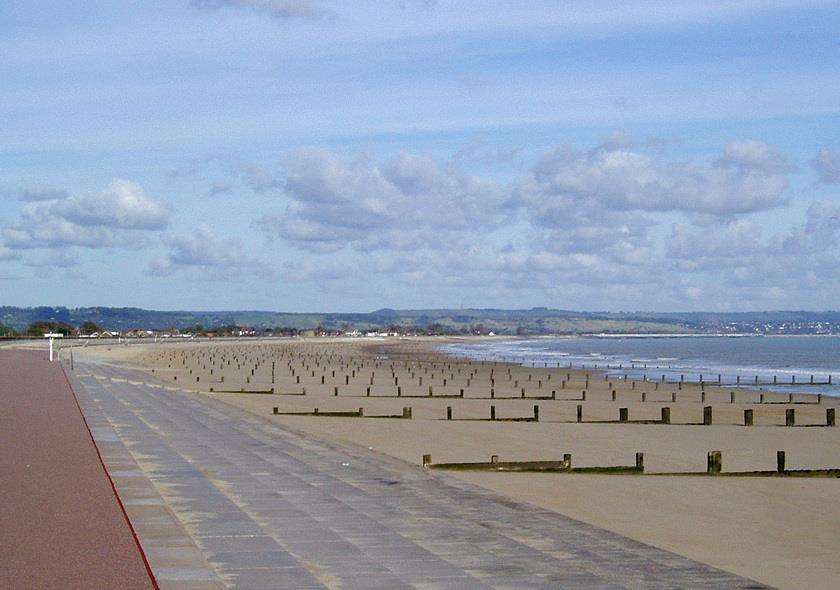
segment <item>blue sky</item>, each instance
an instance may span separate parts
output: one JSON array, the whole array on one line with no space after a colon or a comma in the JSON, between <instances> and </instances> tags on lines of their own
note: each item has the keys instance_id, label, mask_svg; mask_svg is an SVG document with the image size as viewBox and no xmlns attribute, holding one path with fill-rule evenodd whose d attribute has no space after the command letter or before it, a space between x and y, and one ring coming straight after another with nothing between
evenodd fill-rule
<instances>
[{"instance_id":1,"label":"blue sky","mask_svg":"<svg viewBox=\"0 0 840 590\"><path fill-rule=\"evenodd\" d=\"M165 309L369 310L381 307L551 307L598 310L836 309L840 278L840 7L836 2L557 2L389 0L348 2L322 0L149 0L142 2L3 2L0 15L0 305L121 305Z\"/></svg>"}]
</instances>

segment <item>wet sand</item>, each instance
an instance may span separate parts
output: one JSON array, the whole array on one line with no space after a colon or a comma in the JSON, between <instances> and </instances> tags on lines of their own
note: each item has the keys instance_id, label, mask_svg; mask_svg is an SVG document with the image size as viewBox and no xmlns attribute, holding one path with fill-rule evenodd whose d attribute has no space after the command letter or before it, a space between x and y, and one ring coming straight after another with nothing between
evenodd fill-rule
<instances>
[{"instance_id":1,"label":"wet sand","mask_svg":"<svg viewBox=\"0 0 840 590\"><path fill-rule=\"evenodd\" d=\"M150 379L215 397L301 431L360 444L419 465L423 454L430 453L434 462L485 461L495 453L502 461L557 460L571 452L575 466L632 465L636 451L645 453L645 472L705 471L707 452L721 450L724 470L774 470L777 450L787 451L787 469L840 468L840 428L824 427L827 409L840 405L838 399L796 394L793 403L758 403L760 393L747 390L732 390L707 386L608 381L600 374L577 371L472 362L435 355L427 342L317 342L264 343L170 344L156 347L112 348L109 359L148 367ZM783 587L832 587L840 572L835 556L840 547L840 479L816 478L630 476L465 472L454 475L519 500L529 502L759 581ZM404 407L412 407L412 420L271 415L275 406L280 412L352 411L362 408L365 415L400 415ZM671 409L671 424L594 423L586 421L617 421L620 408L627 408L629 420L659 420L663 406ZM495 406L497 418L529 417L538 405L540 422L488 421L490 405ZM814 427L785 427L786 410L795 409L795 423ZM703 422L703 407L712 407L712 425L687 425ZM754 427L743 426L744 409L753 409ZM787 402L786 394L765 394L765 402ZM275 394L218 392L224 390L269 391L273 386ZM582 406L583 423L576 423L577 405ZM453 421L445 420L447 406L452 408Z\"/></svg>"}]
</instances>

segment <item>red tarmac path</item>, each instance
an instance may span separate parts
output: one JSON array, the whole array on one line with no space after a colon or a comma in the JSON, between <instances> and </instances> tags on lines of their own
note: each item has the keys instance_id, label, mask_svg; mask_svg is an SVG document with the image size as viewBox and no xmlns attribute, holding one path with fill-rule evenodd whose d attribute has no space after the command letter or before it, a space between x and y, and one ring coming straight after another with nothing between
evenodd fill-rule
<instances>
[{"instance_id":1,"label":"red tarmac path","mask_svg":"<svg viewBox=\"0 0 840 590\"><path fill-rule=\"evenodd\" d=\"M84 589L150 589L156 587L140 548L106 472L69 384L59 363L48 363L46 351L0 350L0 588Z\"/></svg>"}]
</instances>

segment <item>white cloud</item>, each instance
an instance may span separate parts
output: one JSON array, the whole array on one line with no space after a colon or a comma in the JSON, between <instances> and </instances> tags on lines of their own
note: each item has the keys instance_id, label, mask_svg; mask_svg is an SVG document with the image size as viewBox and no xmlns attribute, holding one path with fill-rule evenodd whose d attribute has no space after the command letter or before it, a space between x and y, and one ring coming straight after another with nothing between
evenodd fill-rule
<instances>
[{"instance_id":1,"label":"white cloud","mask_svg":"<svg viewBox=\"0 0 840 590\"><path fill-rule=\"evenodd\" d=\"M722 259L754 255L762 249L760 228L751 221L744 219L737 219L728 223L711 226L693 227L683 224L673 224L670 238L666 241L666 249L667 255L673 258L689 260L696 260L700 258L709 258Z\"/></svg>"},{"instance_id":2,"label":"white cloud","mask_svg":"<svg viewBox=\"0 0 840 590\"><path fill-rule=\"evenodd\" d=\"M718 215L746 213L769 209L780 205L788 185L786 173L793 170L787 160L773 148L757 141L730 142L723 155L711 164L701 162L675 163L655 158L635 150L607 143L585 153L569 148L559 148L544 155L534 168L532 178L520 188L520 202L532 211L542 213L541 224L563 223L570 209L593 204L608 210L697 212Z\"/></svg>"},{"instance_id":3,"label":"white cloud","mask_svg":"<svg viewBox=\"0 0 840 590\"><path fill-rule=\"evenodd\" d=\"M235 237L220 236L209 226L202 224L191 232L169 236L165 241L168 251L165 257L151 261L147 270L148 275L168 276L180 271L193 272L198 278L231 279L260 265L246 254L242 241Z\"/></svg>"},{"instance_id":4,"label":"white cloud","mask_svg":"<svg viewBox=\"0 0 840 590\"><path fill-rule=\"evenodd\" d=\"M494 226L505 194L496 184L465 173L455 167L441 168L429 156L402 152L383 165L365 160L350 161L328 150L305 150L288 154L283 160L287 173L285 192L291 202L284 213L264 217L260 223L271 235L278 236L300 248L317 251L333 251L348 246L358 250L444 248L467 239L468 235Z\"/></svg>"},{"instance_id":5,"label":"white cloud","mask_svg":"<svg viewBox=\"0 0 840 590\"><path fill-rule=\"evenodd\" d=\"M798 233L767 239L749 214L781 206L793 164L774 147L754 140L730 142L719 156L700 161L676 163L641 152L629 137L619 133L608 136L593 150L556 149L543 156L526 176L508 187L465 173L455 165L441 166L426 154L401 153L384 163L361 158L352 161L327 150L298 151L285 157L287 209L260 222L271 234L310 252L333 252L346 247L367 254L352 270L339 264L323 271L333 280L349 281L360 274L385 277L404 285L424 285L439 288L493 288L516 292L535 291L593 296L597 302L620 296L643 305L650 300L671 300L677 306L703 294L693 277L742 292L773 264L791 264L790 255L773 244L814 234L816 219L832 212L816 204ZM320 281L318 267L324 260L288 264L285 270L299 281ZM812 257L804 266L822 269L822 263ZM685 222L673 224L673 213L683 214ZM671 224L671 235L662 239L666 223Z\"/></svg>"},{"instance_id":6,"label":"white cloud","mask_svg":"<svg viewBox=\"0 0 840 590\"><path fill-rule=\"evenodd\" d=\"M235 238L224 238L217 236L209 226L201 225L193 233L173 236L167 240L170 250L169 259L173 264L181 266L231 266L242 262L244 257L242 253L243 248L241 242Z\"/></svg>"},{"instance_id":7,"label":"white cloud","mask_svg":"<svg viewBox=\"0 0 840 590\"><path fill-rule=\"evenodd\" d=\"M169 208L163 203L147 196L139 185L127 180L113 180L103 192L83 194L79 196L50 202L47 214L64 219L83 227L104 227L112 229L147 230L160 230L165 228L169 219Z\"/></svg>"},{"instance_id":8,"label":"white cloud","mask_svg":"<svg viewBox=\"0 0 840 590\"><path fill-rule=\"evenodd\" d=\"M170 210L163 202L147 196L139 185L128 180L113 180L102 192L30 202L23 205L19 222L1 231L5 245L14 248L58 247L69 245L77 245L91 248L106 247L130 241L132 232L163 230L169 222Z\"/></svg>"},{"instance_id":9,"label":"white cloud","mask_svg":"<svg viewBox=\"0 0 840 590\"><path fill-rule=\"evenodd\" d=\"M717 160L718 164L724 167L734 166L744 169L760 170L770 174L792 172L796 169L788 158L772 146L756 140L749 139L731 142L726 146L723 156Z\"/></svg>"},{"instance_id":10,"label":"white cloud","mask_svg":"<svg viewBox=\"0 0 840 590\"><path fill-rule=\"evenodd\" d=\"M812 161L812 165L818 174L820 181L826 184L840 184L840 153L826 148L820 149Z\"/></svg>"},{"instance_id":11,"label":"white cloud","mask_svg":"<svg viewBox=\"0 0 840 590\"><path fill-rule=\"evenodd\" d=\"M836 267L840 237L840 204L827 201L815 201L809 206L804 220L790 229L765 237L757 223L747 219L735 219L725 224L694 226L675 224L670 237L666 241L666 261L672 264L662 266L674 276L698 283L714 285L716 294L725 293L731 297L735 297L737 288L743 296L749 293L754 297L767 297L769 287L776 287L794 300L803 295L803 290L809 290L809 296L819 293L829 293L840 280ZM808 277L820 278L809 282Z\"/></svg>"},{"instance_id":12,"label":"white cloud","mask_svg":"<svg viewBox=\"0 0 840 590\"><path fill-rule=\"evenodd\" d=\"M836 264L837 255L834 251L840 242L840 202L826 200L820 200L812 202L807 211L804 223L784 233L774 236L772 245L776 253L803 256L803 261L817 257L828 257Z\"/></svg>"}]
</instances>

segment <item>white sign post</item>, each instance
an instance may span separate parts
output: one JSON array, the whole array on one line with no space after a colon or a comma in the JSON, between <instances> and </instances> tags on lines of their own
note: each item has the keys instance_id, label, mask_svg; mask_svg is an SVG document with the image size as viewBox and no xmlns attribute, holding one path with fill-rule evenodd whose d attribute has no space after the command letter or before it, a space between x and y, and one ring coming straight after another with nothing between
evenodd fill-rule
<instances>
[{"instance_id":1,"label":"white sign post","mask_svg":"<svg viewBox=\"0 0 840 590\"><path fill-rule=\"evenodd\" d=\"M60 333L45 333L44 337L49 339L49 359L52 363L58 355L58 344L55 345L55 352L54 349L54 339L59 338L59 339L64 337L64 335Z\"/></svg>"}]
</instances>

